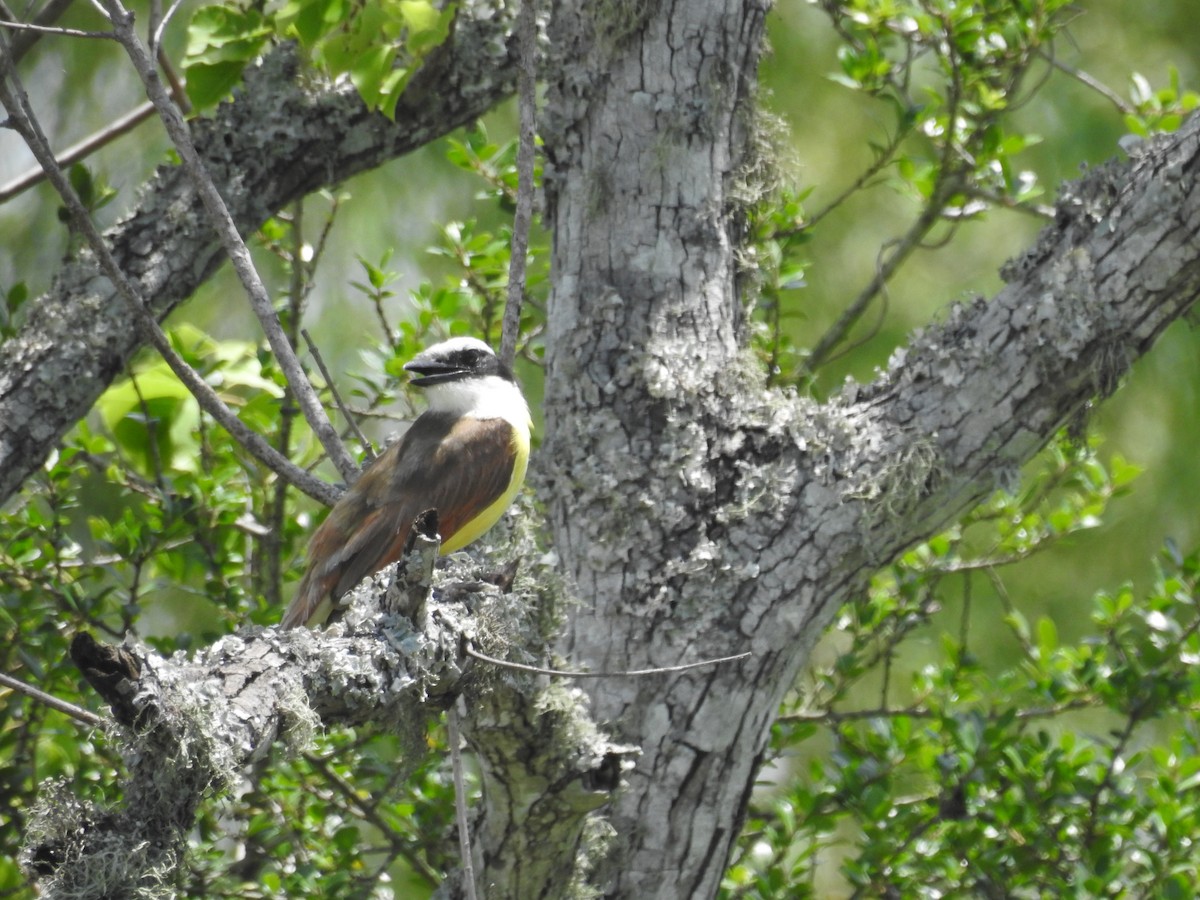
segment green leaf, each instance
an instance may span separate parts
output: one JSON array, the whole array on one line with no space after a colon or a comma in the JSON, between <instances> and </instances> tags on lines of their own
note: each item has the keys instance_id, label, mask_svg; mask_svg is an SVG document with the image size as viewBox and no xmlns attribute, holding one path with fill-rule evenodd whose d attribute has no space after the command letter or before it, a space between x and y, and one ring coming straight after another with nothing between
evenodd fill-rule
<instances>
[{"instance_id":1,"label":"green leaf","mask_svg":"<svg viewBox=\"0 0 1200 900\"><path fill-rule=\"evenodd\" d=\"M1048 660L1059 646L1056 626L1053 620L1043 615L1037 622L1037 643L1040 656L1044 660Z\"/></svg>"},{"instance_id":2,"label":"green leaf","mask_svg":"<svg viewBox=\"0 0 1200 900\"><path fill-rule=\"evenodd\" d=\"M375 46L358 53L353 60L349 70L351 80L365 102L373 108L378 107L380 99L380 89L396 57L396 52L391 46Z\"/></svg>"},{"instance_id":3,"label":"green leaf","mask_svg":"<svg viewBox=\"0 0 1200 900\"><path fill-rule=\"evenodd\" d=\"M257 11L217 5L199 7L189 23L184 65L187 78L187 93L194 106L202 110L222 100L237 83L246 64L258 56L273 32L273 26Z\"/></svg>"},{"instance_id":4,"label":"green leaf","mask_svg":"<svg viewBox=\"0 0 1200 900\"><path fill-rule=\"evenodd\" d=\"M401 0L398 4L401 16L411 33L418 33L431 30L438 27L441 17L441 12L430 0Z\"/></svg>"},{"instance_id":5,"label":"green leaf","mask_svg":"<svg viewBox=\"0 0 1200 900\"><path fill-rule=\"evenodd\" d=\"M204 109L215 105L230 94L239 82L246 63L238 62L227 62L212 65L196 64L187 67L187 78L186 89L189 100L195 109Z\"/></svg>"}]
</instances>

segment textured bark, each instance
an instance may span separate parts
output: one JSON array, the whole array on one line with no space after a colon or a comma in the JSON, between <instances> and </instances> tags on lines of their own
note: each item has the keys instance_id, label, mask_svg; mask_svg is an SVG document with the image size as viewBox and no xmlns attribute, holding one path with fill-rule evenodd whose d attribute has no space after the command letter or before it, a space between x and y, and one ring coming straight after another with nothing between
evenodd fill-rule
<instances>
[{"instance_id":1,"label":"textured bark","mask_svg":"<svg viewBox=\"0 0 1200 900\"><path fill-rule=\"evenodd\" d=\"M511 16L491 0L462 3L452 38L429 58L398 105L394 122L367 111L350 85L318 89L298 78L294 56L287 47L276 51L248 74L235 100L192 126L197 146L240 231L250 232L292 201L409 152L479 117L512 92L516 68L509 47ZM6 499L41 462L65 432L87 412L142 342L128 310L89 253L60 271L50 291L36 301L28 321L16 337L0 345L0 500ZM107 234L115 257L161 319L197 289L224 260L218 241L190 182L178 167L163 168L144 189L138 207Z\"/></svg>"},{"instance_id":2,"label":"textured bark","mask_svg":"<svg viewBox=\"0 0 1200 900\"><path fill-rule=\"evenodd\" d=\"M464 648L479 641L505 653L504 635L532 646L539 642L526 611L558 602L529 588L506 593L479 580L481 572L461 560L442 570L431 594L438 543L430 540L422 552L407 558L395 580L391 569L360 586L351 596L345 620L326 632L253 628L223 639L189 659L183 653L166 660L136 641L115 649L79 640L72 654L113 708L117 721L105 727L126 761L121 804L103 807L82 803L59 789L49 791L30 828L22 863L38 876L42 897L170 897L201 800L226 789L245 767L280 742L285 753L298 754L320 727L368 723L401 736L404 752L394 763L400 770L413 768L425 755L427 726L461 694L485 714L478 718L509 736L496 771L554 771L555 784L537 781L535 802L524 818L542 827L525 827L518 836L552 837L557 843L522 847L530 864L559 863L559 867L538 876L556 886L568 880L587 813L608 801L630 748L615 747L587 723L582 695L535 690L530 676L511 677L469 657ZM491 786L505 785L514 803L534 794L515 778L503 776ZM515 865L508 856L497 868L519 873L526 886L534 866ZM514 749L514 736L533 730L541 743Z\"/></svg>"},{"instance_id":3,"label":"textured bark","mask_svg":"<svg viewBox=\"0 0 1200 900\"><path fill-rule=\"evenodd\" d=\"M1105 168L1063 194L1058 221L1007 274L1010 283L997 297L955 308L945 324L915 337L878 382L821 404L768 391L738 347L741 306L734 285L738 214L734 191L746 142L745 109L752 89L764 10L757 3L698 2L642 6L646 18L616 37L597 11L557 17L551 42L564 51L548 95L546 146L555 273L547 341L546 438L542 460L555 545L582 598L558 649L573 665L607 669L663 665L750 649L752 660L667 678L587 684L597 721L643 751L609 815L615 834L597 883L612 898L700 898L715 894L779 701L839 604L862 591L873 569L949 521L1002 483L1092 398L1110 391L1131 360L1192 303L1200 279L1197 120L1132 163Z\"/></svg>"},{"instance_id":4,"label":"textured bark","mask_svg":"<svg viewBox=\"0 0 1200 900\"><path fill-rule=\"evenodd\" d=\"M1063 423L1114 388L1121 374L1193 300L1200 282L1200 119L1144 148L1138 159L1100 169L1062 193L1058 220L1006 274L1008 284L994 299L964 304L897 353L884 377L822 404L765 388L758 367L743 354L743 310L736 286L741 187L754 163L747 152L764 5L733 0L691 0L673 4L559 3L551 21L545 114L547 221L554 235L553 287L546 338L546 440L535 462L557 554L578 598L555 648L567 667L609 671L684 663L749 650L754 656L740 663L647 678L587 680L568 690L529 681L503 703L494 692L470 690L465 732L480 756L486 792L475 843L480 884L490 899L569 896L586 879L608 898L704 898L716 892L780 698L839 605L861 591L874 568L945 524L1013 475ZM188 255L168 216L152 229L150 217L126 239L148 267L161 255L187 262L193 284L211 267L212 256ZM26 405L61 387L20 367ZM628 746L641 751L600 822L590 814L629 763ZM108 374L124 352L114 343L89 372ZM578 701L585 691L593 720L620 745L600 738ZM70 345L58 358L93 357ZM545 630L521 630L537 645Z\"/></svg>"}]
</instances>

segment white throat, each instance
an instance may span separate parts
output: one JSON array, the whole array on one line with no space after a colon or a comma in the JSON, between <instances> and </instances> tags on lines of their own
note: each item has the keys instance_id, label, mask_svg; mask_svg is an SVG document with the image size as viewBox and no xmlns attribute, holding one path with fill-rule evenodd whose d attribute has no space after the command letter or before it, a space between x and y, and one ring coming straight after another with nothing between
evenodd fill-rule
<instances>
[{"instance_id":1,"label":"white throat","mask_svg":"<svg viewBox=\"0 0 1200 900\"><path fill-rule=\"evenodd\" d=\"M531 418L527 403L519 389L513 382L494 376L474 377L429 386L424 389L430 411L483 419L490 418L504 418L517 429L528 432L531 425Z\"/></svg>"}]
</instances>

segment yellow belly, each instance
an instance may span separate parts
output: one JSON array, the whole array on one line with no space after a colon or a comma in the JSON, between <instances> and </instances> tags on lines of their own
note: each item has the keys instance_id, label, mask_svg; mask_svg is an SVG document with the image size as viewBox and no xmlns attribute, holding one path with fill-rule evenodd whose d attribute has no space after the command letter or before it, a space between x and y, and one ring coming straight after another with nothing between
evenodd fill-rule
<instances>
[{"instance_id":1,"label":"yellow belly","mask_svg":"<svg viewBox=\"0 0 1200 900\"><path fill-rule=\"evenodd\" d=\"M511 479L505 492L473 519L469 521L453 535L441 545L440 553L444 555L460 549L484 534L497 522L512 502L524 482L529 458L530 444L528 431L514 429L514 442L516 451Z\"/></svg>"}]
</instances>

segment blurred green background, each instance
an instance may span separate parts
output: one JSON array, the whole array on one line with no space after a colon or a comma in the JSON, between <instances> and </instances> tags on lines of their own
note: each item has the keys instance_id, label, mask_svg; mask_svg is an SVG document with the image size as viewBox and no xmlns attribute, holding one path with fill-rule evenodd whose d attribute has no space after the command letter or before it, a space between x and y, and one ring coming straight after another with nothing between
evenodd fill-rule
<instances>
[{"instance_id":1,"label":"blurred green background","mask_svg":"<svg viewBox=\"0 0 1200 900\"><path fill-rule=\"evenodd\" d=\"M1036 560L1014 575L1010 587L1032 610L1052 614L1066 635L1076 634L1075 600L1104 585L1148 582L1155 553L1167 537L1188 548L1199 540L1200 466L1196 466L1200 342L1188 325L1179 322L1135 368L1120 391L1092 414L1093 429L1104 438L1104 454L1118 453L1146 470L1131 495L1115 502L1103 526L1069 539L1052 557ZM356 256L375 262L394 250L388 267L401 275L388 309L399 319L406 315L405 291L453 270L446 260L428 252L445 222L482 217L481 226L500 227L495 205L476 202L478 183L447 161L442 143L347 182L311 302L310 323L334 372L352 372L359 363L357 347L375 322L370 308L350 283L363 275ZM824 13L811 3L783 0L769 18L769 50L762 63L763 103L786 124L795 153L787 174L810 210L821 208L853 181L872 160L870 144L886 142L894 118L886 107L835 82L837 38ZM846 376L866 381L912 330L930 322L953 301L999 289L998 267L1031 243L1043 222L1018 212L996 212L959 227L946 247L917 252L893 279L879 330L851 353L826 366L814 389L820 394L836 388ZM1127 98L1137 74L1156 88L1166 85L1174 66L1184 87L1196 86L1200 21L1190 0L1146 4L1132 0L1089 0L1078 5L1054 50L1057 60L1083 70ZM919 209L915 200L881 181L858 193L821 222L806 249L806 286L787 293L789 334L799 347L814 343L871 276L882 244L900 234ZM27 86L55 146L71 145L140 103L139 88L116 47L107 42L43 38L21 64ZM1042 138L1017 161L1036 174L1050 203L1060 180L1076 177L1083 167L1122 155L1117 142L1127 130L1113 103L1073 79L1042 64L1027 81L1030 99L1017 114L1017 126ZM57 217L58 204L44 183L0 206L0 291L24 280L33 296L45 289L67 247L68 235ZM148 122L88 159L93 172L119 192L97 217L111 223L136 200L138 187L165 158L165 141L155 122ZM189 321L216 338L257 339L258 330L228 266L174 315L171 325ZM0 184L30 169L33 162L12 131L0 131ZM512 105L490 115L485 123L496 140L513 133ZM69 27L98 28L97 17L87 5L77 4L61 22ZM167 54L178 61L183 52L185 10L167 36ZM257 257L267 276L282 277L276 260L263 252ZM329 203L315 198L305 208L308 219L318 221ZM854 332L868 333L879 308L874 306Z\"/></svg>"},{"instance_id":2,"label":"blurred green background","mask_svg":"<svg viewBox=\"0 0 1200 900\"><path fill-rule=\"evenodd\" d=\"M1185 323L1177 323L1133 370L1120 390L1091 413L1091 430L1103 439L1102 458L1117 454L1144 470L1130 494L1113 501L1103 522L1004 574L1007 590L1029 619L1052 616L1064 641L1074 640L1089 627L1087 598L1096 590L1130 581L1142 589L1153 580L1155 555L1168 539L1186 550L1200 544L1200 469L1195 448L1200 440L1200 337ZM316 282L308 323L335 375L348 379L363 363L358 352L367 333L377 333L374 311L350 282L363 279L357 256L376 263L392 250L388 267L401 275L387 309L397 320L411 314L405 291L452 275L453 263L428 251L447 222L475 219L493 231L505 223L495 204L477 201L480 182L447 161L444 142L347 182ZM894 120L890 109L835 82L838 40L823 12L810 3L783 0L770 17L770 50L762 63L763 104L785 123L793 153L787 175L810 211L823 208L872 162L870 144L886 142ZM991 295L1000 287L999 267L1033 241L1043 222L1020 212L993 212L982 221L963 223L944 247L917 252L893 279L878 330L848 354L825 367L811 389L819 396L836 389L846 377L868 381L911 331L937 319L951 303L978 294ZM1200 86L1200 20L1193 0L1085 0L1054 47L1056 60L1084 71L1128 99L1138 77L1157 89L1170 83L1172 66L1185 89ZM872 276L881 247L905 230L920 206L883 177L824 218L805 248L805 285L786 292L788 335L801 348L816 341ZM48 37L22 63L23 78L55 146L70 146L140 103L140 91L115 45ZM1052 203L1058 183L1121 153L1117 142L1128 130L1112 102L1047 64L1036 67L1026 86L1032 96L1016 115L1016 126L1042 139L1017 159L1046 189L1041 202ZM0 206L0 294L22 280L34 296L45 289L70 243L51 190L43 184ZM118 192L97 218L111 223L136 201L138 187L166 157L166 142L152 121L88 159L91 169ZM192 324L218 339L259 340L258 328L228 267L174 314L171 325ZM956 628L954 597L947 597L944 614L907 642L896 671L919 669L926 653L939 653L938 631ZM0 185L22 174L34 164L14 133L0 129ZM1017 649L1004 637L973 641L973 652L997 665ZM980 617L999 616L992 587L979 577L972 598ZM515 133L511 104L487 117L486 128L498 140ZM169 632L174 611L154 608L148 596L143 630ZM61 23L78 29L100 27L90 6L77 3ZM279 261L264 251L257 256L264 275L281 285L284 276ZM169 57L182 57L182 14L165 42ZM329 206L327 197L306 202L306 218L318 223ZM854 333L866 337L877 318L876 305ZM98 513L110 499L96 496Z\"/></svg>"}]
</instances>

